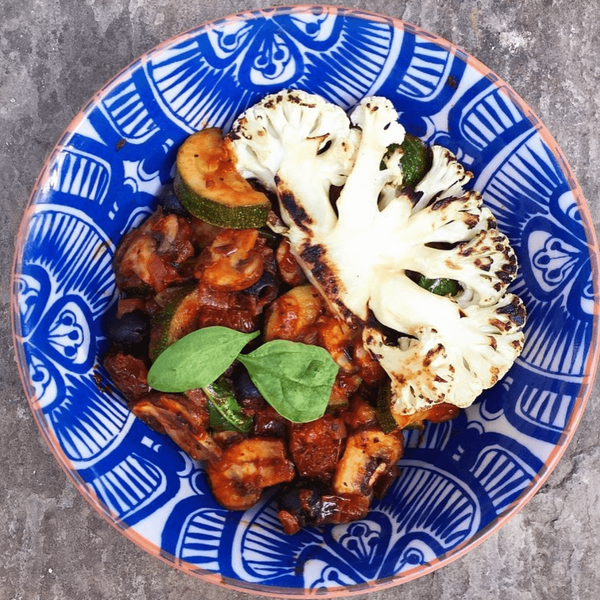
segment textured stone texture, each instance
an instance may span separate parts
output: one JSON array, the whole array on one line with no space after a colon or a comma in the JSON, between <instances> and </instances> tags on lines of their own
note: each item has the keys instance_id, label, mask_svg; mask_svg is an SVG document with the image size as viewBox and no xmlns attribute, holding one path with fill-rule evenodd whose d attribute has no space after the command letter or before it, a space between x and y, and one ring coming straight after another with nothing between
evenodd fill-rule
<instances>
[{"instance_id":1,"label":"textured stone texture","mask_svg":"<svg viewBox=\"0 0 600 600\"><path fill-rule=\"evenodd\" d=\"M0 600L54 600L99 599L158 600L227 599L247 597L193 579L144 553L107 524L76 492L43 442L29 411L14 363L10 329L10 266L15 236L30 191L48 153L74 115L108 79L153 45L194 25L238 10L268 6L270 2L229 1L184 3L164 0L1 0L0 33L0 199L4 225L0 233L0 349L9 357L0 368L0 385ZM600 96L599 1L533 0L518 3L507 0L373 0L342 3L404 19L445 37L471 53L513 86L549 128L570 162L589 202L597 232L600 219ZM368 597L374 600L409 597L413 600L500 597L511 600L600 598L600 513L598 506L600 491L600 396L597 384L575 437L555 471L532 501L495 535L466 556L424 578Z\"/></svg>"}]
</instances>

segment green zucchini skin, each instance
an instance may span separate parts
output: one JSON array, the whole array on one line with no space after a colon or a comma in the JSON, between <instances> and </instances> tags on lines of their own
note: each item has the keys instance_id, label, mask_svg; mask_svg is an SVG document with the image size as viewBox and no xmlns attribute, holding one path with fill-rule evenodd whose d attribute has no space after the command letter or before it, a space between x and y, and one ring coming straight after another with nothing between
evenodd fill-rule
<instances>
[{"instance_id":1,"label":"green zucchini skin","mask_svg":"<svg viewBox=\"0 0 600 600\"><path fill-rule=\"evenodd\" d=\"M220 377L217 381L203 388L202 388L207 397L210 417L210 424L212 428L218 431L237 431L243 433L249 433L253 424L253 417L244 414L235 397L232 386L224 377Z\"/></svg>"},{"instance_id":2,"label":"green zucchini skin","mask_svg":"<svg viewBox=\"0 0 600 600\"><path fill-rule=\"evenodd\" d=\"M223 139L221 130L217 128L207 128L189 136L180 147L177 154L174 192L182 204L192 215L215 226L239 229L263 227L266 223L271 207L270 201L265 194L256 190L236 170L236 157L232 146Z\"/></svg>"},{"instance_id":3,"label":"green zucchini skin","mask_svg":"<svg viewBox=\"0 0 600 600\"><path fill-rule=\"evenodd\" d=\"M263 205L249 206L229 205L216 202L198 194L187 185L178 170L174 182L174 189L177 196L183 205L191 214L212 225L224 228L240 229L253 228L261 228L266 224L271 206L267 199L267 204Z\"/></svg>"},{"instance_id":4,"label":"green zucchini skin","mask_svg":"<svg viewBox=\"0 0 600 600\"><path fill-rule=\"evenodd\" d=\"M198 294L196 284L183 287L154 317L151 322L152 327L149 351L150 358L153 363L165 349L186 334L195 329L195 324L200 308L197 298Z\"/></svg>"},{"instance_id":5,"label":"green zucchini skin","mask_svg":"<svg viewBox=\"0 0 600 600\"><path fill-rule=\"evenodd\" d=\"M382 431L386 434L388 434L399 427L391 412L391 387L389 382L386 382L381 385L378 392L376 416Z\"/></svg>"},{"instance_id":6,"label":"green zucchini skin","mask_svg":"<svg viewBox=\"0 0 600 600\"><path fill-rule=\"evenodd\" d=\"M403 150L403 155L400 162L403 170L403 185L414 188L423 178L429 170L431 166L431 150L417 137L407 134L401 146Z\"/></svg>"}]
</instances>

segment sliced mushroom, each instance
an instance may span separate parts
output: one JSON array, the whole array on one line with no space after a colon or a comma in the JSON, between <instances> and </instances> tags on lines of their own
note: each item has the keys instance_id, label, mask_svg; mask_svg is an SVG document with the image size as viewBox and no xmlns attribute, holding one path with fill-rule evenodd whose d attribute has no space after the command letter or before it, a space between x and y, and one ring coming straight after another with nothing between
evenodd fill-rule
<instances>
[{"instance_id":1,"label":"sliced mushroom","mask_svg":"<svg viewBox=\"0 0 600 600\"><path fill-rule=\"evenodd\" d=\"M396 431L389 434L384 434L379 427L370 427L354 431L348 438L345 451L337 467L333 481L333 489L335 493L344 495L349 494L356 494L371 498L377 481L383 476L388 473L401 457L403 450L403 438L401 433Z\"/></svg>"},{"instance_id":2,"label":"sliced mushroom","mask_svg":"<svg viewBox=\"0 0 600 600\"><path fill-rule=\"evenodd\" d=\"M192 390L185 395L156 392L151 392L133 404L131 408L133 413L152 428L162 433L169 435L178 446L196 460L217 460L223 452L212 437L207 431L209 417L206 397L201 390Z\"/></svg>"},{"instance_id":3,"label":"sliced mushroom","mask_svg":"<svg viewBox=\"0 0 600 600\"><path fill-rule=\"evenodd\" d=\"M207 472L212 491L217 501L229 510L245 510L253 506L259 501L264 489L282 483L291 481L295 475L294 464L288 459L284 442L278 438L255 437L242 440L225 448L220 459L210 461L207 465Z\"/></svg>"}]
</instances>

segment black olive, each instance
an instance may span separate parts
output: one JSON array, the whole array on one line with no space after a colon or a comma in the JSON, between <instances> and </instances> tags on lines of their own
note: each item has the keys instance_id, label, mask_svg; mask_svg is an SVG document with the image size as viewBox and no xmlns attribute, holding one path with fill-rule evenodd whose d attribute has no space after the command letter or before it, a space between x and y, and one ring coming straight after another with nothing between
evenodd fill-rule
<instances>
[{"instance_id":1,"label":"black olive","mask_svg":"<svg viewBox=\"0 0 600 600\"><path fill-rule=\"evenodd\" d=\"M231 375L231 379L235 397L239 401L247 399L262 399L262 396L250 378L246 369L241 363L237 363Z\"/></svg>"},{"instance_id":2,"label":"black olive","mask_svg":"<svg viewBox=\"0 0 600 600\"><path fill-rule=\"evenodd\" d=\"M284 438L286 434L286 424L279 418L274 417L268 418L270 417L265 418L262 413L258 412L254 418L253 435L257 436L276 437Z\"/></svg>"},{"instance_id":3,"label":"black olive","mask_svg":"<svg viewBox=\"0 0 600 600\"><path fill-rule=\"evenodd\" d=\"M314 480L304 480L300 479L294 481L286 486L277 496L278 506L278 510L284 510L297 517L301 522L305 523L313 521L318 517L322 504L322 496L331 494L331 490L329 486L322 482ZM302 492L302 500L300 497Z\"/></svg>"},{"instance_id":4,"label":"black olive","mask_svg":"<svg viewBox=\"0 0 600 600\"><path fill-rule=\"evenodd\" d=\"M164 187L161 192L158 199L163 211L163 214L174 214L183 217L189 217L190 215L177 196L172 185Z\"/></svg>"},{"instance_id":5,"label":"black olive","mask_svg":"<svg viewBox=\"0 0 600 600\"><path fill-rule=\"evenodd\" d=\"M295 485L294 484L285 487L279 494L277 499L278 501L278 510L284 510L294 515L299 515L302 511L302 504L299 495L300 489Z\"/></svg>"},{"instance_id":6,"label":"black olive","mask_svg":"<svg viewBox=\"0 0 600 600\"><path fill-rule=\"evenodd\" d=\"M267 304L273 301L277 297L279 289L279 282L272 274L265 270L259 280L255 284L244 290L244 293L250 295L254 296L259 300L263 301Z\"/></svg>"},{"instance_id":7,"label":"black olive","mask_svg":"<svg viewBox=\"0 0 600 600\"><path fill-rule=\"evenodd\" d=\"M124 314L119 319L114 312L108 315L106 321L106 330L109 341L114 345L125 349L138 350L149 342L150 326L148 315L141 310L135 310Z\"/></svg>"},{"instance_id":8,"label":"black olive","mask_svg":"<svg viewBox=\"0 0 600 600\"><path fill-rule=\"evenodd\" d=\"M263 435L269 437L285 437L286 433L286 428L284 423L278 420L274 419L266 422L258 435Z\"/></svg>"}]
</instances>

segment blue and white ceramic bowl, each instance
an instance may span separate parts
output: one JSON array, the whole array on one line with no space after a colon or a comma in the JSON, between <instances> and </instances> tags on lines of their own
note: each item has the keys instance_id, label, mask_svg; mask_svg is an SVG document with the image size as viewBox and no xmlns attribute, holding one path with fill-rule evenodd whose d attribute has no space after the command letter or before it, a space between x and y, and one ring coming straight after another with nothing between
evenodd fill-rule
<instances>
[{"instance_id":1,"label":"blue and white ceramic bowl","mask_svg":"<svg viewBox=\"0 0 600 600\"><path fill-rule=\"evenodd\" d=\"M581 417L598 361L598 249L585 200L563 156L543 124L504 82L467 54L442 39L398 20L341 8L306 6L268 9L225 18L177 36L143 56L101 89L72 123L52 153L34 189L19 234L14 272L13 321L19 367L32 412L58 461L94 508L145 550L194 575L235 589L287 597L318 591L329 596L379 589L422 576L464 554L501 526L531 498L565 450ZM525 351L503 381L452 422L428 426L422 439L409 432L401 475L385 499L363 521L284 536L269 498L245 513L227 512L213 500L203 470L166 439L132 416L99 362L107 345L101 319L116 298L111 261L118 240L154 209L157 190L172 179L176 150L186 136L205 125L227 127L240 112L266 94L287 87L305 88L347 108L372 93L392 99L408 132L452 149L475 175L472 186L481 191L516 250L522 268L512 290L523 297L529 312Z\"/></svg>"}]
</instances>

